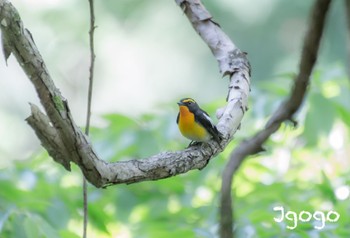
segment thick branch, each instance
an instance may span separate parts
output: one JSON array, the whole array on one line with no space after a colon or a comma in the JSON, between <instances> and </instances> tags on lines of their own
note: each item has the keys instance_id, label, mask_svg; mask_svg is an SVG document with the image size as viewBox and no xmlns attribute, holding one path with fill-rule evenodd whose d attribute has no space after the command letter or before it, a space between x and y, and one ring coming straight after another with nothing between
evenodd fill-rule
<instances>
[{"instance_id":1,"label":"thick branch","mask_svg":"<svg viewBox=\"0 0 350 238\"><path fill-rule=\"evenodd\" d=\"M148 180L155 180L177 175L195 169L201 169L205 167L209 160L219 153L222 149L214 141L180 151L172 152L163 152L145 159L108 163L98 158L87 138L74 122L69 109L68 104L54 84L29 31L23 27L22 22L16 9L6 0L0 0L0 24L2 32L3 48L7 59L11 53L17 58L19 63L33 84L47 115L46 117L36 106L32 105L32 114L27 120L36 133L42 144L48 151L55 161L61 163L66 169L70 169L70 162L74 162L80 167L88 181L97 187L104 187L112 184L133 183ZM198 0L194 1L178 1L185 11L193 26L206 42L218 61L222 73L230 76L228 103L226 107L220 111L218 128L225 137L220 146L224 148L231 140L240 123L247 105L247 99L249 92L249 76L250 67L244 53L240 52L223 32L218 25L213 22L210 15Z\"/></svg>"},{"instance_id":2,"label":"thick branch","mask_svg":"<svg viewBox=\"0 0 350 238\"><path fill-rule=\"evenodd\" d=\"M232 202L231 193L232 179L233 175L247 156L255 154L263 150L262 145L272 134L278 130L282 122L289 120L294 122L293 116L301 106L303 100L304 100L309 83L310 76L315 63L324 26L326 15L330 4L330 0L317 0L311 12L309 20L309 26L305 36L301 58L299 66L299 73L295 79L293 88L288 99L282 103L278 109L274 112L264 129L251 138L243 142L231 153L229 162L226 166L222 177L221 200L221 204L220 211L221 215L220 228L220 234L222 238L229 238L233 237L232 228L233 223L232 212Z\"/></svg>"},{"instance_id":3,"label":"thick branch","mask_svg":"<svg viewBox=\"0 0 350 238\"><path fill-rule=\"evenodd\" d=\"M230 76L229 91L227 97L228 104L225 108L217 110L217 116L220 120L217 126L222 133L230 139L232 136L239 127L240 123L247 108L247 101L250 90L250 65L246 57L246 53L240 51L223 31L217 23L212 20L212 16L210 14L204 7L199 0L176 0L177 4L181 7L191 23L193 27L202 39L208 46L219 63L219 68L223 76L228 75Z\"/></svg>"}]
</instances>

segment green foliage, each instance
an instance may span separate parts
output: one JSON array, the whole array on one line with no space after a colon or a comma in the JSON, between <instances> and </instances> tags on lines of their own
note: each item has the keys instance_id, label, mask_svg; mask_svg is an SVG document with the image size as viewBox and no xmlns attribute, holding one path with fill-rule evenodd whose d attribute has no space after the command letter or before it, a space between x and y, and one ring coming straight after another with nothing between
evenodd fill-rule
<instances>
[{"instance_id":1,"label":"green foliage","mask_svg":"<svg viewBox=\"0 0 350 238\"><path fill-rule=\"evenodd\" d=\"M266 152L246 160L234 178L233 193L236 237L350 237L349 172L349 162L350 94L349 80L342 66L328 64L346 59L344 13L341 1L335 1L328 22L330 34L325 34L320 59L321 67L314 72L306 101L296 117L299 124L295 129L286 124L265 144ZM168 237L190 237L210 238L217 237L219 197L222 171L231 152L241 140L261 129L269 116L289 94L298 60L301 37L297 40L284 37L303 32L310 1L281 1L274 6L273 13L260 19L254 24L242 20L242 15L232 12L237 9L249 18L254 16L235 6L231 8L219 1L203 1L213 15L241 49L248 52L253 74L250 107L234 140L222 154L210 162L205 169L158 181L153 181L130 185L120 185L102 189L89 188L89 237L157 238ZM152 69L144 72L148 81L156 76L158 71L162 80L166 77L169 81L183 77L181 73L186 67L177 65L181 60L192 58L189 71L201 73L178 83L178 94L197 92L196 97L208 98L223 94L219 86L227 87L224 80L210 84L209 80L217 70L206 47L198 43L199 37L188 35L194 32L174 4L167 1L107 0L96 3L98 25L96 42L98 59L105 59L97 69L98 86L104 79L119 80L130 73L130 67L125 67L128 73L111 74L122 70L124 61L133 61L132 69L144 63L132 49L141 45L135 51L150 47L151 51L141 51L145 60L151 59L150 54L160 57L164 64L160 65L151 60ZM73 172L69 173L52 160L44 151L28 156L26 160L9 161L4 167L0 162L0 238L45 237L77 238L82 235L82 180L80 170L72 165ZM85 84L87 37L88 26L87 5L82 5L80 1L72 1L43 11L36 11L37 7L25 7L20 11L27 27L31 30L39 48L49 48L43 54L55 80L62 78L67 80L57 83L63 92L72 91L68 97L72 102L82 97L79 83ZM155 113L132 118L122 114L107 114L102 116L103 126L91 128L91 139L98 154L106 161L120 161L135 158L141 159L164 150L178 150L186 147L188 143L178 132L175 122L176 115L175 102L165 90L158 90L156 95L166 108L166 113ZM337 211L341 218L335 223L327 223L323 230L314 229L315 222L298 222L297 228L293 230L286 228L292 224L288 219L278 224L272 219L279 214L272 209L277 206L283 206L286 211ZM212 116L215 109L223 104L224 100L203 106ZM161 48L160 37L173 40ZM21 139L22 131L17 131L10 136ZM0 149L0 158L7 161L7 156ZM170 55L182 54L183 58L176 56L172 62ZM127 92L127 96L131 98L139 93ZM167 100L171 101L172 110L168 109ZM112 86L115 95L124 90L119 91ZM169 66L171 71L158 70ZM113 55L110 48L117 45L122 47L113 49ZM135 78L131 78L132 88L136 82ZM101 34L105 31L108 35L107 40ZM170 71L176 77L168 79ZM153 86L144 90L159 89L146 81ZM276 71L285 73L272 76ZM9 108L15 110L12 101ZM163 25L154 24L165 20ZM117 100L114 104L125 104ZM179 21L174 20L174 16L179 17ZM146 21L148 16L154 20ZM204 81L195 81L197 77Z\"/></svg>"},{"instance_id":2,"label":"green foliage","mask_svg":"<svg viewBox=\"0 0 350 238\"><path fill-rule=\"evenodd\" d=\"M236 228L238 237L348 237L350 224L349 208L349 187L350 181L347 156L339 156L339 149L349 152L345 145L349 143L349 127L348 114L350 110L350 94L349 79L345 75L344 71L339 65L322 70L316 70L313 76L311 87L304 106L297 116L299 124L296 129L289 129L289 125L284 126L271 139L267 144L268 151L260 156L258 160L247 160L236 176L234 185L236 196L234 204L236 220ZM330 211L337 211L341 218L335 223L325 221L325 228L318 230L313 227L321 224L315 220L308 222L299 221L296 229L288 229L292 222L285 219L280 224L271 219L280 215L272 209L277 206L282 206L286 212L293 211L298 214L302 211L307 211L312 214L317 211L321 211L326 214ZM266 90L254 96L254 100L262 100L264 106L274 104L275 95L287 94L288 84L279 84L271 87L259 87ZM265 113L269 114L275 107L267 106ZM345 188L345 196L341 197L340 188ZM267 91L270 96L265 99L263 95Z\"/></svg>"},{"instance_id":3,"label":"green foliage","mask_svg":"<svg viewBox=\"0 0 350 238\"><path fill-rule=\"evenodd\" d=\"M349 189L350 179L348 166L342 165L349 162L336 155L340 150L345 150L344 144L349 143L349 129L348 125L349 111L349 86L343 70L337 66L324 72L319 70L314 73L313 84L304 107L298 114L299 126L293 129L287 124L265 145L268 151L253 159L248 159L235 176L233 188L234 195L235 230L238 237L346 237L350 235L349 210L349 195L342 197L336 194L340 187ZM214 160L202 171L195 171L165 180L145 182L139 184L114 186L107 189L96 189L89 186L89 233L91 237L136 237L140 238L157 237L217 237L218 221L218 211L221 173L231 150L235 143L258 129L263 116L269 115L275 106L271 106L276 100L287 94L288 84L279 84L279 87L263 87L254 95L252 105L266 106L263 113L260 108L252 107L236 139L228 149ZM10 168L2 169L0 175L0 236L5 238L10 237L56 237L73 238L80 237L82 224L82 210L81 177L79 170L73 165L73 172L69 173L48 158L47 154L43 152L32 156L31 160L15 162ZM104 115L104 127L91 129L91 137L99 155L110 161L118 161L136 157L141 159L161 150L180 149L185 147L188 142L178 134L175 122L176 112L165 114L145 115L137 119L115 114ZM324 229L318 230L314 228L318 221L303 222L298 221L296 229L291 230L286 227L294 225L292 221L285 219L279 224L272 219L280 214L272 209L277 206L282 206L286 212L317 211L337 211L341 218L335 223L326 222ZM210 105L203 105L211 115L216 107L217 103ZM293 81L285 76L279 80ZM331 136L339 130L344 134Z\"/></svg>"}]
</instances>

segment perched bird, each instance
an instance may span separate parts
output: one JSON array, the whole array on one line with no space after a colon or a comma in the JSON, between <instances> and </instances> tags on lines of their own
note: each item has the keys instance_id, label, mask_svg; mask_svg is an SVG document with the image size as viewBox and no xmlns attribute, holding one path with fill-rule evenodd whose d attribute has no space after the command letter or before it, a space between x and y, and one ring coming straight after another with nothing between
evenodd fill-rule
<instances>
[{"instance_id":1,"label":"perched bird","mask_svg":"<svg viewBox=\"0 0 350 238\"><path fill-rule=\"evenodd\" d=\"M194 99L190 98L185 98L180 100L177 104L179 105L179 112L177 118L177 123L180 131L183 136L191 140L190 146L197 142L207 142L212 138L218 143L220 147L221 135L214 124L209 116L205 111L201 109Z\"/></svg>"}]
</instances>

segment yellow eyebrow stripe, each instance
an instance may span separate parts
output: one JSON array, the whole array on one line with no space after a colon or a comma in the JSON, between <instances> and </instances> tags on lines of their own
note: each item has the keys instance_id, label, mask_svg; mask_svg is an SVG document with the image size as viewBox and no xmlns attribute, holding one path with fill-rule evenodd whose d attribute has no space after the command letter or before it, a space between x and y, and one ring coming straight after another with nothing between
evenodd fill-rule
<instances>
[{"instance_id":1,"label":"yellow eyebrow stripe","mask_svg":"<svg viewBox=\"0 0 350 238\"><path fill-rule=\"evenodd\" d=\"M184 99L186 100L181 101L185 103L190 102L194 102L194 100L192 99Z\"/></svg>"}]
</instances>

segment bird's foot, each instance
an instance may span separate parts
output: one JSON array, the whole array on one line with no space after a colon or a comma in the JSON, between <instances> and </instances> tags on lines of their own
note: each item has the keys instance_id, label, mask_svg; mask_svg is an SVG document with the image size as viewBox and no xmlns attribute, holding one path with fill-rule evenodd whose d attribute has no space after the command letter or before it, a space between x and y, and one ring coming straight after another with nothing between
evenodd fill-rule
<instances>
[{"instance_id":1,"label":"bird's foot","mask_svg":"<svg viewBox=\"0 0 350 238\"><path fill-rule=\"evenodd\" d=\"M195 141L191 141L187 147L188 148L194 146L198 146L202 144L202 142Z\"/></svg>"}]
</instances>

